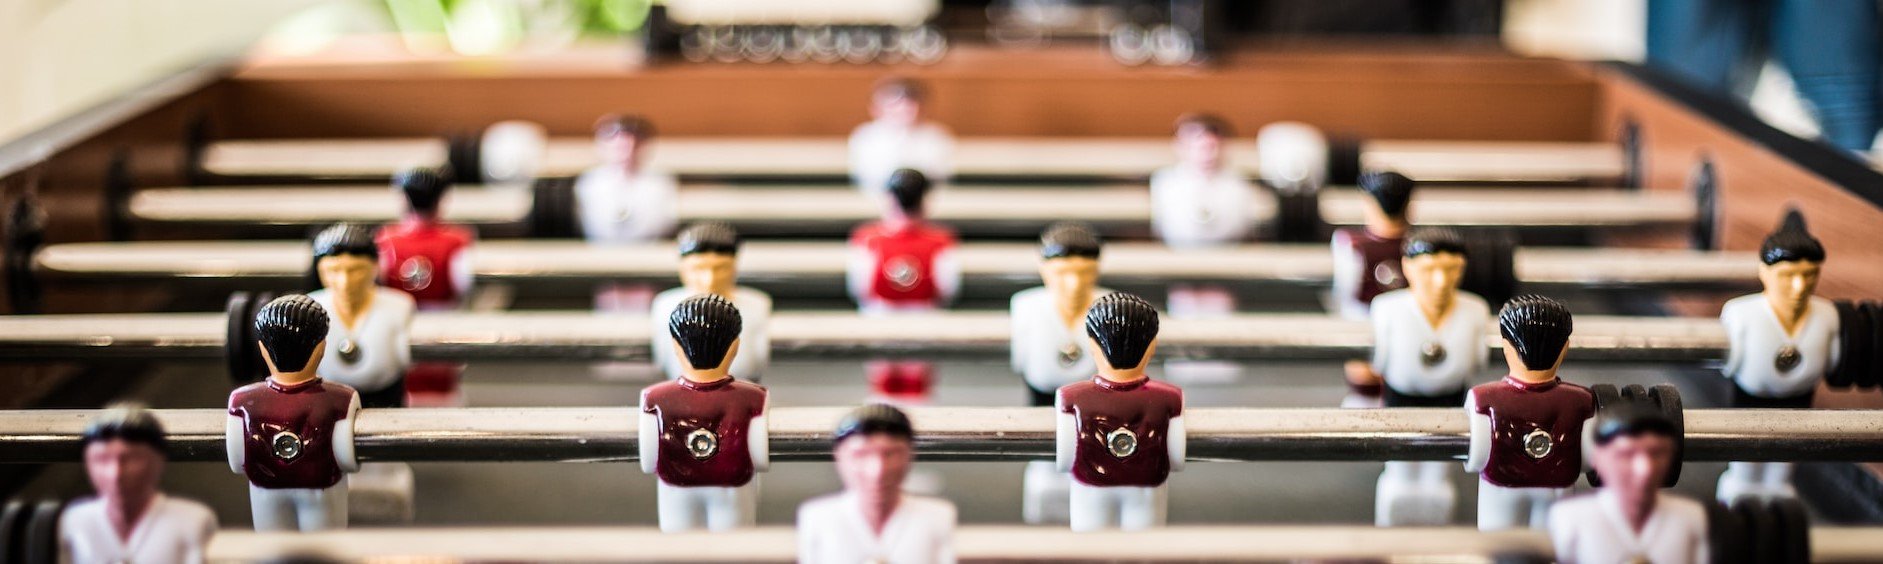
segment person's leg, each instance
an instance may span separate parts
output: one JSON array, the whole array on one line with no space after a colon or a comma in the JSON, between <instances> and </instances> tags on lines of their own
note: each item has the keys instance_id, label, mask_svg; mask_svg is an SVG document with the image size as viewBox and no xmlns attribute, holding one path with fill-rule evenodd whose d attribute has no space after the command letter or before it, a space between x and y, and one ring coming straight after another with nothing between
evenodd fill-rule
<instances>
[{"instance_id":1,"label":"person's leg","mask_svg":"<svg viewBox=\"0 0 1883 564\"><path fill-rule=\"evenodd\" d=\"M1119 498L1119 527L1124 530L1140 530L1163 526L1165 522L1167 507L1166 489L1163 485L1156 487L1130 487L1114 488Z\"/></svg>"},{"instance_id":2,"label":"person's leg","mask_svg":"<svg viewBox=\"0 0 1883 564\"><path fill-rule=\"evenodd\" d=\"M657 486L657 507L659 526L663 532L679 532L697 529L702 526L696 501L687 488L670 485L660 481Z\"/></svg>"},{"instance_id":3,"label":"person's leg","mask_svg":"<svg viewBox=\"0 0 1883 564\"><path fill-rule=\"evenodd\" d=\"M1877 0L1775 0L1771 23L1772 49L1791 76L1799 92L1815 115L1825 140L1846 150L1867 151L1875 138L1883 116L1879 116L1879 76L1883 55L1879 50L1879 6Z\"/></svg>"},{"instance_id":4,"label":"person's leg","mask_svg":"<svg viewBox=\"0 0 1883 564\"><path fill-rule=\"evenodd\" d=\"M347 528L349 520L349 482L343 478L341 482L328 488L316 490L296 490L300 527L301 531L338 530Z\"/></svg>"},{"instance_id":5,"label":"person's leg","mask_svg":"<svg viewBox=\"0 0 1883 564\"><path fill-rule=\"evenodd\" d=\"M754 483L749 483L739 487L726 487L696 488L705 503L707 529L713 531L724 531L749 526L754 512L746 511L748 507L755 509Z\"/></svg>"},{"instance_id":6,"label":"person's leg","mask_svg":"<svg viewBox=\"0 0 1883 564\"><path fill-rule=\"evenodd\" d=\"M1105 488L1089 486L1074 480L1069 490L1070 528L1076 532L1086 532L1099 530L1108 526L1111 520L1108 501L1105 494Z\"/></svg>"},{"instance_id":7,"label":"person's leg","mask_svg":"<svg viewBox=\"0 0 1883 564\"><path fill-rule=\"evenodd\" d=\"M1716 497L1719 502L1730 505L1737 498L1755 493L1762 481L1763 470L1762 463L1752 462L1730 462L1728 468L1719 478L1716 493Z\"/></svg>"},{"instance_id":8,"label":"person's leg","mask_svg":"<svg viewBox=\"0 0 1883 564\"><path fill-rule=\"evenodd\" d=\"M1522 505L1521 498L1513 489L1501 487L1481 480L1478 490L1478 528L1482 531L1496 531L1521 527Z\"/></svg>"},{"instance_id":9,"label":"person's leg","mask_svg":"<svg viewBox=\"0 0 1883 564\"><path fill-rule=\"evenodd\" d=\"M1647 64L1668 71L1705 90L1737 95L1742 98L1749 95L1763 58L1763 31L1757 24L1760 10L1755 9L1756 0L1649 0L1647 12Z\"/></svg>"},{"instance_id":10,"label":"person's leg","mask_svg":"<svg viewBox=\"0 0 1883 564\"><path fill-rule=\"evenodd\" d=\"M1555 501L1559 499L1570 490L1566 488L1533 488L1530 503L1529 527L1538 530L1547 530L1548 524L1548 514Z\"/></svg>"},{"instance_id":11,"label":"person's leg","mask_svg":"<svg viewBox=\"0 0 1883 564\"><path fill-rule=\"evenodd\" d=\"M1782 498L1794 498L1798 495L1795 488L1791 482L1793 464L1788 462L1769 462L1763 463L1764 469L1763 482L1760 489L1764 495Z\"/></svg>"},{"instance_id":12,"label":"person's leg","mask_svg":"<svg viewBox=\"0 0 1883 564\"><path fill-rule=\"evenodd\" d=\"M250 484L252 521L255 530L261 532L298 530L293 503L283 490L274 490L255 486Z\"/></svg>"},{"instance_id":13,"label":"person's leg","mask_svg":"<svg viewBox=\"0 0 1883 564\"><path fill-rule=\"evenodd\" d=\"M1054 461L1036 460L1027 463L1023 479L1023 521L1029 525L1068 523L1069 491L1072 481L1069 474L1057 471Z\"/></svg>"},{"instance_id":14,"label":"person's leg","mask_svg":"<svg viewBox=\"0 0 1883 564\"><path fill-rule=\"evenodd\" d=\"M1416 481L1416 462L1388 461L1378 479L1376 486L1375 515L1375 525L1381 527L1402 526L1409 525L1405 512L1398 509L1406 505L1407 498L1411 495Z\"/></svg>"}]
</instances>

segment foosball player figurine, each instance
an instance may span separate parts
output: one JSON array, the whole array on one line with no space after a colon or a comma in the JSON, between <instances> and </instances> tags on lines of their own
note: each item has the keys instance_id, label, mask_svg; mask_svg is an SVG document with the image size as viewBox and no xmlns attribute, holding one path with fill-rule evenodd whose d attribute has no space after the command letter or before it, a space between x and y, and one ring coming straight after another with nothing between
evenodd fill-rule
<instances>
[{"instance_id":1,"label":"foosball player figurine","mask_svg":"<svg viewBox=\"0 0 1883 564\"><path fill-rule=\"evenodd\" d=\"M1408 288L1380 294L1373 302L1370 315L1374 331L1374 346L1371 363L1356 361L1349 364L1350 380L1381 382L1384 407L1432 407L1455 408L1464 404L1471 377L1485 368L1483 347L1490 311L1484 299L1458 289L1468 259L1462 237L1449 229L1423 229L1414 232L1405 242L1402 267ZM1450 523L1457 492L1449 477L1455 468L1443 461L1388 462L1378 484L1376 499L1376 523L1380 526L1438 526Z\"/></svg>"},{"instance_id":2,"label":"foosball player figurine","mask_svg":"<svg viewBox=\"0 0 1883 564\"><path fill-rule=\"evenodd\" d=\"M1183 424L1183 392L1167 383L1150 381L1144 370L1155 353L1159 322L1157 311L1147 302L1131 294L1112 293L1097 300L1086 315L1086 331L1092 340L1097 372L1091 380L1066 385L1057 392L1056 463L1061 471L1071 472L1070 523L1074 531L1092 531L1114 527L1133 530L1159 526L1165 522L1167 500L1164 486L1170 472L1182 469L1187 444Z\"/></svg>"},{"instance_id":3,"label":"foosball player figurine","mask_svg":"<svg viewBox=\"0 0 1883 564\"><path fill-rule=\"evenodd\" d=\"M654 297L651 309L652 337L666 336L669 314L687 297L706 294L716 295L731 301L742 317L741 350L731 366L731 373L746 381L758 382L769 365L770 347L768 328L772 305L771 298L764 292L737 284L737 259L741 244L740 236L730 225L715 222L693 224L679 233L677 240L680 257L679 274L682 286L664 291ZM669 379L679 378L682 373L670 338L650 338L654 362Z\"/></svg>"},{"instance_id":4,"label":"foosball player figurine","mask_svg":"<svg viewBox=\"0 0 1883 564\"><path fill-rule=\"evenodd\" d=\"M885 404L870 404L851 411L840 421L833 438L833 458L844 492L815 498L800 506L797 519L799 562L813 564L861 564L879 562L903 564L949 564L955 562L953 534L958 518L954 505L945 499L907 494L903 485L914 463L914 431L906 414Z\"/></svg>"},{"instance_id":5,"label":"foosball player figurine","mask_svg":"<svg viewBox=\"0 0 1883 564\"><path fill-rule=\"evenodd\" d=\"M1044 286L1020 291L1012 297L1010 312L1012 327L1010 352L1012 369L1022 377L1034 406L1052 406L1057 390L1064 385L1090 379L1097 369L1088 351L1092 345L1082 326L1093 300L1111 291L1096 287L1099 272L1100 238L1083 224L1061 223L1047 227L1040 240L1040 274ZM1028 463L1024 480L1023 518L1028 524L1065 523L1070 479L1050 461L1036 460Z\"/></svg>"},{"instance_id":6,"label":"foosball player figurine","mask_svg":"<svg viewBox=\"0 0 1883 564\"><path fill-rule=\"evenodd\" d=\"M1161 240L1171 247L1192 248L1235 244L1249 239L1260 219L1252 216L1252 205L1260 198L1269 197L1267 193L1259 190L1225 159L1225 143L1232 134L1228 123L1215 115L1191 114L1178 119L1173 143L1178 163L1154 172L1150 180L1153 230Z\"/></svg>"},{"instance_id":7,"label":"foosball player figurine","mask_svg":"<svg viewBox=\"0 0 1883 564\"><path fill-rule=\"evenodd\" d=\"M216 516L208 507L195 501L168 496L159 489L168 454L166 433L155 417L141 406L120 404L110 407L89 423L82 435L83 461L97 496L77 501L66 508L58 523L62 561L78 563L111 562L196 563L205 562L204 548L219 527Z\"/></svg>"},{"instance_id":8,"label":"foosball player figurine","mask_svg":"<svg viewBox=\"0 0 1883 564\"><path fill-rule=\"evenodd\" d=\"M380 280L410 295L419 310L449 310L458 308L471 293L475 273L469 254L476 237L471 229L441 221L441 204L453 185L447 173L432 168L415 168L400 172L392 181L408 202L407 212L401 221L380 227L375 239L380 257ZM459 384L460 364L444 362L418 362L405 371L405 390L409 404L441 407L458 406L463 403Z\"/></svg>"},{"instance_id":9,"label":"foosball player figurine","mask_svg":"<svg viewBox=\"0 0 1883 564\"><path fill-rule=\"evenodd\" d=\"M1586 454L1590 467L1600 476L1602 485L1596 492L1562 500L1551 508L1548 521L1557 561L1567 564L1602 564L1631 562L1710 563L1707 508L1694 500L1660 491L1675 456L1677 428L1662 411L1637 404L1609 410L1596 420L1590 452Z\"/></svg>"},{"instance_id":10,"label":"foosball player figurine","mask_svg":"<svg viewBox=\"0 0 1883 564\"><path fill-rule=\"evenodd\" d=\"M953 230L924 220L925 201L931 186L923 172L903 168L891 175L888 183L893 204L886 212L883 220L862 225L853 231L849 240L850 255L846 275L849 292L865 316L936 311L952 301L960 288L961 270L955 254L957 244ZM917 361L876 361L869 364L870 379L877 395L900 400L920 399L927 396L933 380L931 364Z\"/></svg>"},{"instance_id":11,"label":"foosball player figurine","mask_svg":"<svg viewBox=\"0 0 1883 564\"><path fill-rule=\"evenodd\" d=\"M1370 197L1366 206L1363 226L1335 229L1330 242L1334 258L1332 297L1338 314L1350 319L1366 319L1372 299L1385 292L1405 287L1405 282L1399 269L1404 237L1410 228L1408 209L1414 189L1414 182L1406 176L1393 172L1375 172L1360 176L1360 188Z\"/></svg>"},{"instance_id":12,"label":"foosball player figurine","mask_svg":"<svg viewBox=\"0 0 1883 564\"><path fill-rule=\"evenodd\" d=\"M354 224L337 224L318 233L314 242L314 267L323 288L307 294L329 314L328 354L317 363L320 377L358 390L364 407L402 407L406 406L403 380L411 359L409 340L410 327L416 307L413 298L404 292L380 286L376 283L380 256L372 228Z\"/></svg>"},{"instance_id":13,"label":"foosball player figurine","mask_svg":"<svg viewBox=\"0 0 1883 564\"><path fill-rule=\"evenodd\" d=\"M1761 246L1759 276L1763 292L1731 299L1722 308L1721 319L1729 339L1729 352L1721 373L1735 382L1731 404L1736 407L1810 409L1818 383L1840 360L1840 318L1832 301L1813 295L1826 254L1820 242L1807 231L1804 219L1796 210L1789 210L1779 227L1765 238ZM1791 464L1783 462L1732 462L1719 481L1717 496L1722 503L1730 503L1740 496L1796 497L1790 481Z\"/></svg>"},{"instance_id":14,"label":"foosball player figurine","mask_svg":"<svg viewBox=\"0 0 1883 564\"><path fill-rule=\"evenodd\" d=\"M937 181L945 180L953 174L953 136L944 126L924 119L923 110L928 97L923 84L910 79L891 78L880 82L873 89L870 106L871 121L858 126L849 137L849 164L852 181L866 193L878 194L887 186L891 175L899 169L914 169Z\"/></svg>"},{"instance_id":15,"label":"foosball player figurine","mask_svg":"<svg viewBox=\"0 0 1883 564\"><path fill-rule=\"evenodd\" d=\"M593 244L621 244L653 241L666 237L676 225L677 180L672 174L649 167L646 155L648 145L654 137L654 128L648 121L634 116L608 115L599 119L594 127L595 144L603 162L585 171L577 178L574 190L578 205L578 216L585 238Z\"/></svg>"},{"instance_id":16,"label":"foosball player figurine","mask_svg":"<svg viewBox=\"0 0 1883 564\"><path fill-rule=\"evenodd\" d=\"M711 294L691 297L681 302L669 317L668 333L674 338L683 377L644 388L640 401L639 446L641 469L658 477L657 503L660 528L667 532L707 529L717 531L752 525L755 517L757 496L755 474L768 468L767 391L762 386L737 380L728 372L739 350L741 318L735 306L724 298Z\"/></svg>"},{"instance_id":17,"label":"foosball player figurine","mask_svg":"<svg viewBox=\"0 0 1883 564\"><path fill-rule=\"evenodd\" d=\"M360 405L359 395L348 386L323 380L315 373L328 341L328 315L318 303L303 294L277 298L258 310L255 323L260 349L270 374L264 381L239 388L230 395L226 434L226 447L231 470L248 477L254 526L259 531L316 530L346 528L348 515L348 487L346 473L358 470L353 428Z\"/></svg>"},{"instance_id":18,"label":"foosball player figurine","mask_svg":"<svg viewBox=\"0 0 1883 564\"><path fill-rule=\"evenodd\" d=\"M1474 386L1466 396L1465 409L1470 419L1470 444L1466 470L1480 474L1478 526L1487 531L1524 527L1543 528L1550 504L1568 491L1584 470L1581 450L1585 427L1595 413L1594 397L1587 388L1561 381L1557 376L1572 330L1572 316L1565 306L1544 296L1526 295L1511 299L1499 314L1499 327L1509 373L1500 381Z\"/></svg>"}]
</instances>

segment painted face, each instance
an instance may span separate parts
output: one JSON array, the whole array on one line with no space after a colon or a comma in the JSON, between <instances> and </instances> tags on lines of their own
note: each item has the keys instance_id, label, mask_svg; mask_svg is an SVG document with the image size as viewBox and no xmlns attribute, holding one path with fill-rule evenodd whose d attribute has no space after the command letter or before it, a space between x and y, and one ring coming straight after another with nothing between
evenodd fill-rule
<instances>
[{"instance_id":1,"label":"painted face","mask_svg":"<svg viewBox=\"0 0 1883 564\"><path fill-rule=\"evenodd\" d=\"M1205 129L1201 126L1192 124L1180 127L1175 138L1174 147L1180 162L1206 170L1217 170L1222 162L1224 150L1224 140L1218 135Z\"/></svg>"},{"instance_id":2,"label":"painted face","mask_svg":"<svg viewBox=\"0 0 1883 564\"><path fill-rule=\"evenodd\" d=\"M1667 437L1651 433L1644 433L1639 435L1614 437L1608 444L1597 446L1590 457L1590 465L1598 472L1606 488L1613 488L1633 492L1649 492L1660 487L1671 464L1673 453L1673 441Z\"/></svg>"},{"instance_id":3,"label":"painted face","mask_svg":"<svg viewBox=\"0 0 1883 564\"><path fill-rule=\"evenodd\" d=\"M1095 259L1084 257L1059 257L1042 261L1040 268L1040 276L1045 287L1058 299L1064 300L1089 298L1098 278L1098 263Z\"/></svg>"},{"instance_id":4,"label":"painted face","mask_svg":"<svg viewBox=\"0 0 1883 564\"><path fill-rule=\"evenodd\" d=\"M610 164L633 168L641 162L642 149L647 145L642 139L632 135L616 133L605 135L598 135L596 139L597 150L603 160Z\"/></svg>"},{"instance_id":5,"label":"painted face","mask_svg":"<svg viewBox=\"0 0 1883 564\"><path fill-rule=\"evenodd\" d=\"M1760 265L1759 270L1759 277L1763 287L1763 293L1772 304L1782 306L1795 307L1800 305L1810 298L1818 281L1822 263L1809 261L1782 261L1771 265Z\"/></svg>"},{"instance_id":6,"label":"painted face","mask_svg":"<svg viewBox=\"0 0 1883 564\"><path fill-rule=\"evenodd\" d=\"M356 304L364 301L374 288L378 265L372 258L362 255L340 254L320 258L317 264L317 273L323 287L328 290L338 299L345 299Z\"/></svg>"},{"instance_id":7,"label":"painted face","mask_svg":"<svg viewBox=\"0 0 1883 564\"><path fill-rule=\"evenodd\" d=\"M696 294L728 294L735 285L737 274L735 256L718 253L694 253L682 257L680 261L679 274L683 286L690 292Z\"/></svg>"},{"instance_id":8,"label":"painted face","mask_svg":"<svg viewBox=\"0 0 1883 564\"><path fill-rule=\"evenodd\" d=\"M106 499L143 499L155 494L164 466L164 456L154 448L145 444L114 439L93 442L85 447L84 458L88 475L99 496Z\"/></svg>"},{"instance_id":9,"label":"painted face","mask_svg":"<svg viewBox=\"0 0 1883 564\"><path fill-rule=\"evenodd\" d=\"M866 504L898 496L904 481L912 465L914 450L909 440L887 434L878 433L850 436L837 445L833 452L837 471L846 491L862 497Z\"/></svg>"},{"instance_id":10,"label":"painted face","mask_svg":"<svg viewBox=\"0 0 1883 564\"><path fill-rule=\"evenodd\" d=\"M877 94L872 97L871 112L872 118L879 121L911 128L919 122L922 111L921 102L906 96L890 94Z\"/></svg>"},{"instance_id":11,"label":"painted face","mask_svg":"<svg viewBox=\"0 0 1883 564\"><path fill-rule=\"evenodd\" d=\"M1441 252L1423 254L1402 260L1402 271L1409 289L1420 302L1426 304L1442 303L1454 296L1465 269L1465 258L1457 253Z\"/></svg>"}]
</instances>

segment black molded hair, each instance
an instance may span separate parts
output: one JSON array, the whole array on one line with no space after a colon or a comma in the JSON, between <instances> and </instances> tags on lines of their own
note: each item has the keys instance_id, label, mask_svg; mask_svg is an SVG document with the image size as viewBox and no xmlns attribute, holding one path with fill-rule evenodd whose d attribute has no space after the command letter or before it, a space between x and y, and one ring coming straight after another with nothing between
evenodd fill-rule
<instances>
[{"instance_id":1,"label":"black molded hair","mask_svg":"<svg viewBox=\"0 0 1883 564\"><path fill-rule=\"evenodd\" d=\"M651 122L637 115L619 114L609 114L603 116L596 121L594 127L595 137L604 138L624 135L641 140L649 139L655 136L655 129Z\"/></svg>"},{"instance_id":2,"label":"black molded hair","mask_svg":"<svg viewBox=\"0 0 1883 564\"><path fill-rule=\"evenodd\" d=\"M1446 228L1422 228L1416 230L1404 241L1403 254L1406 259L1426 254L1449 253L1468 257L1467 249L1462 235L1455 230Z\"/></svg>"},{"instance_id":3,"label":"black molded hair","mask_svg":"<svg viewBox=\"0 0 1883 564\"><path fill-rule=\"evenodd\" d=\"M1605 410L1597 419L1594 437L1596 445L1605 445L1622 436L1639 436L1647 434L1653 434L1671 438L1676 437L1678 431L1674 422L1668 415L1660 410L1641 403L1624 403Z\"/></svg>"},{"instance_id":4,"label":"black molded hair","mask_svg":"<svg viewBox=\"0 0 1883 564\"><path fill-rule=\"evenodd\" d=\"M324 229L315 236L313 246L313 256L316 261L325 257L343 255L358 255L378 260L378 249L375 240L375 229L366 225L339 223Z\"/></svg>"},{"instance_id":5,"label":"black molded hair","mask_svg":"<svg viewBox=\"0 0 1883 564\"><path fill-rule=\"evenodd\" d=\"M676 307L669 317L669 332L680 346L689 365L698 370L718 368L732 344L740 336L742 329L742 316L731 302L717 295L704 294L687 298Z\"/></svg>"},{"instance_id":6,"label":"black molded hair","mask_svg":"<svg viewBox=\"0 0 1883 564\"><path fill-rule=\"evenodd\" d=\"M1059 222L1051 225L1043 231L1040 240L1040 252L1043 259L1078 257L1096 259L1100 256L1102 245L1100 237L1085 224L1074 222Z\"/></svg>"},{"instance_id":7,"label":"black molded hair","mask_svg":"<svg viewBox=\"0 0 1883 564\"><path fill-rule=\"evenodd\" d=\"M872 89L872 97L887 97L911 100L919 104L926 102L928 95L926 86L920 81L905 77L888 77L877 82Z\"/></svg>"},{"instance_id":8,"label":"black molded hair","mask_svg":"<svg viewBox=\"0 0 1883 564\"><path fill-rule=\"evenodd\" d=\"M319 360L311 358L316 347L327 338L329 330L329 318L326 310L310 297L299 294L291 294L276 298L265 305L256 313L255 328L259 340L278 370L285 372L297 372L307 368L309 362Z\"/></svg>"},{"instance_id":9,"label":"black molded hair","mask_svg":"<svg viewBox=\"0 0 1883 564\"><path fill-rule=\"evenodd\" d=\"M1552 367L1562 353L1573 330L1572 315L1564 305L1552 299L1538 295L1521 295L1513 298L1506 303L1499 314L1500 335L1515 347L1524 366L1530 370L1544 370Z\"/></svg>"},{"instance_id":10,"label":"black molded hair","mask_svg":"<svg viewBox=\"0 0 1883 564\"><path fill-rule=\"evenodd\" d=\"M1824 262L1825 258L1825 251L1821 243L1809 233L1801 212L1795 208L1790 208L1779 226L1763 240L1760 251L1760 257L1763 264L1770 265L1780 262L1797 261Z\"/></svg>"},{"instance_id":11,"label":"black molded hair","mask_svg":"<svg viewBox=\"0 0 1883 564\"><path fill-rule=\"evenodd\" d=\"M1396 172L1367 172L1359 177L1359 187L1376 201L1384 213L1391 217L1402 218L1407 209L1415 187L1414 180Z\"/></svg>"},{"instance_id":12,"label":"black molded hair","mask_svg":"<svg viewBox=\"0 0 1883 564\"><path fill-rule=\"evenodd\" d=\"M109 406L88 423L81 436L81 445L88 445L95 442L115 440L148 445L160 453L168 453L167 436L162 424L142 404L132 403L117 403Z\"/></svg>"},{"instance_id":13,"label":"black molded hair","mask_svg":"<svg viewBox=\"0 0 1883 564\"><path fill-rule=\"evenodd\" d=\"M1204 132L1222 138L1227 138L1233 136L1233 128L1228 121L1214 114L1204 113L1188 113L1179 117L1174 124L1173 133L1182 133L1184 129L1191 127L1198 127Z\"/></svg>"},{"instance_id":14,"label":"black molded hair","mask_svg":"<svg viewBox=\"0 0 1883 564\"><path fill-rule=\"evenodd\" d=\"M677 235L679 253L682 257L698 253L711 253L737 256L741 243L740 236L731 225L721 222L701 222L690 225Z\"/></svg>"},{"instance_id":15,"label":"black molded hair","mask_svg":"<svg viewBox=\"0 0 1883 564\"><path fill-rule=\"evenodd\" d=\"M887 188L900 210L911 215L918 213L923 209L926 197L931 187L931 182L923 173L917 170L904 168L896 170L889 176Z\"/></svg>"},{"instance_id":16,"label":"black molded hair","mask_svg":"<svg viewBox=\"0 0 1883 564\"><path fill-rule=\"evenodd\" d=\"M443 196L450 190L452 182L450 175L437 169L426 167L415 167L400 171L393 178L393 183L405 197L410 209L415 212L425 214L436 214Z\"/></svg>"},{"instance_id":17,"label":"black molded hair","mask_svg":"<svg viewBox=\"0 0 1883 564\"><path fill-rule=\"evenodd\" d=\"M832 444L839 444L849 437L882 434L913 442L914 436L913 426L906 414L893 406L878 403L865 405L852 410L841 419L833 436Z\"/></svg>"},{"instance_id":18,"label":"black molded hair","mask_svg":"<svg viewBox=\"0 0 1883 564\"><path fill-rule=\"evenodd\" d=\"M1145 355L1159 332L1159 317L1154 307L1142 298L1124 292L1116 292L1098 298L1088 310L1085 326L1087 334L1093 339L1112 367L1122 369L1140 367L1146 360Z\"/></svg>"}]
</instances>

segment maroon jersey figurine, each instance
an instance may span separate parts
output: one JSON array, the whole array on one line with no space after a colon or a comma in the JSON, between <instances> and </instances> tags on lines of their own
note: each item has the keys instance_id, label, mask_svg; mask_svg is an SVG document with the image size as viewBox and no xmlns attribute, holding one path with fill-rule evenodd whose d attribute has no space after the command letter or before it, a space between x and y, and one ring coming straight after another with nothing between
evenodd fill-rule
<instances>
[{"instance_id":1,"label":"maroon jersey figurine","mask_svg":"<svg viewBox=\"0 0 1883 564\"><path fill-rule=\"evenodd\" d=\"M1098 298L1088 310L1085 323L1098 373L1089 381L1069 384L1058 389L1056 401L1057 421L1056 458L1059 468L1072 474L1070 517L1073 531L1088 531L1114 527L1130 530L1160 526L1164 521L1167 503L1164 484L1170 472L1181 468L1186 452L1186 438L1182 422L1183 396L1181 389L1166 383L1150 381L1145 371L1154 352L1159 326L1158 312L1147 302L1131 294L1115 293Z\"/></svg>"},{"instance_id":2,"label":"maroon jersey figurine","mask_svg":"<svg viewBox=\"0 0 1883 564\"><path fill-rule=\"evenodd\" d=\"M394 178L394 183L408 201L407 213L401 221L381 227L375 238L380 258L380 278L383 283L411 294L420 310L443 310L457 308L472 289L474 277L469 252L475 240L475 232L467 228L441 222L441 202L451 188L451 181L442 171L426 168L405 170ZM414 406L455 406L461 404L459 384L460 364L445 362L419 362L410 366L405 375L405 393Z\"/></svg>"},{"instance_id":3,"label":"maroon jersey figurine","mask_svg":"<svg viewBox=\"0 0 1883 564\"><path fill-rule=\"evenodd\" d=\"M736 380L728 371L738 351L742 322L738 310L724 297L708 294L685 299L672 312L668 326L682 372L681 378L652 385L641 392L639 446L641 470L657 475L659 524L663 531L720 530L752 525L756 510L755 473L769 466L766 412L768 393L763 386Z\"/></svg>"},{"instance_id":4,"label":"maroon jersey figurine","mask_svg":"<svg viewBox=\"0 0 1883 564\"><path fill-rule=\"evenodd\" d=\"M227 456L232 470L248 477L254 525L258 531L342 529L347 525L347 473L359 470L353 442L353 423L361 405L357 392L346 386L325 381L316 375L329 329L328 315L315 300L303 295L287 295L269 302L256 314L255 327L270 376L263 381L239 388L230 395L226 433Z\"/></svg>"},{"instance_id":5,"label":"maroon jersey figurine","mask_svg":"<svg viewBox=\"0 0 1883 564\"><path fill-rule=\"evenodd\" d=\"M1406 286L1400 267L1404 237L1409 228L1408 207L1415 186L1411 179L1393 171L1364 174L1360 179L1360 188L1371 197L1366 209L1364 227L1335 230L1331 244L1334 257L1333 296L1339 314L1350 319L1366 319L1369 306L1374 296Z\"/></svg>"},{"instance_id":6,"label":"maroon jersey figurine","mask_svg":"<svg viewBox=\"0 0 1883 564\"><path fill-rule=\"evenodd\" d=\"M1584 469L1582 455L1583 430L1595 413L1594 395L1584 387L1561 381L1557 376L1572 330L1572 316L1564 305L1543 296L1527 295L1511 299L1498 315L1504 353L1510 372L1500 381L1475 386L1467 395L1465 409L1471 419L1471 440L1466 469L1480 474L1478 528L1486 531L1522 527L1542 528L1551 503L1572 488Z\"/></svg>"}]
</instances>

